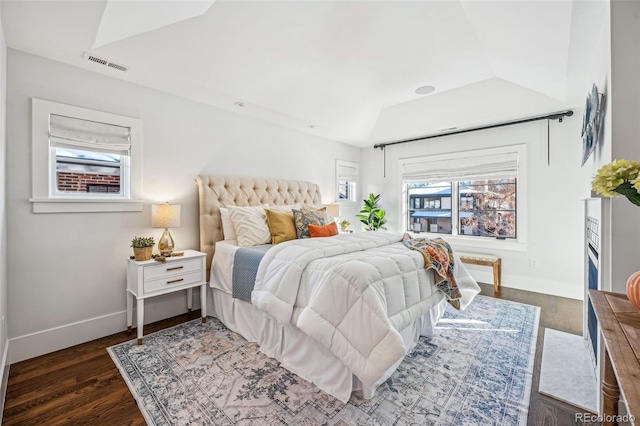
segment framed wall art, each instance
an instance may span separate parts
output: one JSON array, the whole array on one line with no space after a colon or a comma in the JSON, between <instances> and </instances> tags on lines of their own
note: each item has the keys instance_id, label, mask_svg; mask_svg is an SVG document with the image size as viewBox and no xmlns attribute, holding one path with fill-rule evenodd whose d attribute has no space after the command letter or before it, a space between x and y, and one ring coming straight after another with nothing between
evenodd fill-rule
<instances>
[{"instance_id":1,"label":"framed wall art","mask_svg":"<svg viewBox=\"0 0 640 426\"><path fill-rule=\"evenodd\" d=\"M598 142L601 124L601 113L605 95L598 93L596 84L594 83L591 90L587 96L583 118L582 133L582 157L581 166L584 166L587 160L594 150Z\"/></svg>"}]
</instances>

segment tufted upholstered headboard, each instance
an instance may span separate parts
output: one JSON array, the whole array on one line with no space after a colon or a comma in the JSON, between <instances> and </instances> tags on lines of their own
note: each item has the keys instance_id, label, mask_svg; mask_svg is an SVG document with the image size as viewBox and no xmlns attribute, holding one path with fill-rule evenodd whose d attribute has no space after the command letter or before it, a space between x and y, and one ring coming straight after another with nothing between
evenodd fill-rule
<instances>
[{"instance_id":1,"label":"tufted upholstered headboard","mask_svg":"<svg viewBox=\"0 0 640 426\"><path fill-rule=\"evenodd\" d=\"M215 243L223 239L220 207L235 206L252 206L265 204L276 205L287 205L299 203L303 204L318 205L322 204L319 186L309 182L227 176L200 175L196 179L199 190L200 236L200 251L207 253L207 280L209 280L211 263L215 248Z\"/></svg>"}]
</instances>

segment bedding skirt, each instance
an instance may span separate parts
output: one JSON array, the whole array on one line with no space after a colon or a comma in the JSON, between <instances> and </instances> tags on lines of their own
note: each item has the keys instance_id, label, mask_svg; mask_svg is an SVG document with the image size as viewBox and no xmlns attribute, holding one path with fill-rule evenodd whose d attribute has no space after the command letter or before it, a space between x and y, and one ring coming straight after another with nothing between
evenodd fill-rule
<instances>
[{"instance_id":1,"label":"bedding skirt","mask_svg":"<svg viewBox=\"0 0 640 426\"><path fill-rule=\"evenodd\" d=\"M368 388L363 388L362 384L338 358L326 347L291 324L285 326L270 318L249 302L233 298L230 292L217 287L213 279L207 294L207 306L210 314L215 316L231 330L241 335L249 341L258 343L261 351L268 356L277 359L282 366L306 380L313 383L321 389L346 403L354 391L358 391L366 399L371 398L377 387L391 375L402 361L401 359L389 368L377 382ZM424 315L400 332L408 353L412 350L420 336L432 336L433 328L444 312L446 305L442 292L435 292L429 297L433 307Z\"/></svg>"}]
</instances>

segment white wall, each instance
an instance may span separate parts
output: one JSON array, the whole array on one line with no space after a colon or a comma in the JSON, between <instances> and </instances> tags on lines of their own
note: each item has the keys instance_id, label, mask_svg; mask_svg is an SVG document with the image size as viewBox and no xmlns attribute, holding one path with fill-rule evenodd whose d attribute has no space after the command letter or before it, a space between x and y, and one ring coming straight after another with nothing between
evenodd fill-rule
<instances>
[{"instance_id":1,"label":"white wall","mask_svg":"<svg viewBox=\"0 0 640 426\"><path fill-rule=\"evenodd\" d=\"M583 198L591 196L591 180L601 166L611 161L612 149L612 124L611 105L612 101L611 82L611 41L610 14L610 4L608 0L589 3L579 2L574 5L574 13L584 14L588 13L592 16L584 21L591 23L589 34L592 38L586 42L591 51L590 62L586 63L580 63L581 67L588 76L589 84L596 84L599 92L605 95L603 110L603 116L599 141L593 153L587 160L585 164L581 169L582 180ZM584 90L585 98L592 88L585 85ZM568 84L576 84L570 80Z\"/></svg>"},{"instance_id":2,"label":"white wall","mask_svg":"<svg viewBox=\"0 0 640 426\"><path fill-rule=\"evenodd\" d=\"M611 159L623 158L640 161L640 22L640 1L611 1L611 58L610 63L611 81L609 102L610 140L605 148ZM640 209L622 197L611 199L610 208L611 220L609 224L612 238L609 256L610 264L609 275L604 280L605 288L615 292L624 293L627 278L636 271L640 270Z\"/></svg>"},{"instance_id":3,"label":"white wall","mask_svg":"<svg viewBox=\"0 0 640 426\"><path fill-rule=\"evenodd\" d=\"M581 186L580 162L581 150L580 134L582 115L582 110L575 110L574 115L561 123L550 121L549 157L551 162L547 165L547 123L544 121L475 132L386 147L386 178L383 177L383 152L374 148L363 149L362 155L364 194L371 192L382 194L382 207L388 211L389 230L402 231L399 202L402 183L398 168L398 159L518 144L527 144L528 174L525 182L519 181L520 185L526 184L528 188L528 200L517 200L521 207L526 202L526 230L528 239L527 244L519 247L521 251L501 248L509 244L493 240L489 243L477 242L481 246L471 246L451 239L453 249L499 254L503 258L502 286L580 299L583 295L583 246ZM487 268L468 266L472 274L479 281L492 283L492 275ZM537 268L530 268L530 259L536 260Z\"/></svg>"},{"instance_id":4,"label":"white wall","mask_svg":"<svg viewBox=\"0 0 640 426\"><path fill-rule=\"evenodd\" d=\"M7 132L7 185L8 259L10 353L13 362L125 329L125 264L131 250L129 244L134 235L160 236L161 230L150 228L150 204L167 201L182 204L182 227L171 230L178 249L199 247L197 191L194 179L199 174L226 174L314 181L321 186L325 203L335 200L335 159L359 162L360 150L350 146L318 138L108 77L10 49L8 53ZM31 195L31 134L30 99L39 98L142 119L144 128L143 189L146 206L142 213L33 214L28 200ZM145 314L147 323L186 311L185 296L181 294L155 298L146 302Z\"/></svg>"},{"instance_id":5,"label":"white wall","mask_svg":"<svg viewBox=\"0 0 640 426\"><path fill-rule=\"evenodd\" d=\"M592 177L602 165L614 160L623 158L640 161L640 69L640 22L637 17L640 13L640 3L614 0L605 3L598 17L604 30L602 35L593 46L593 62L585 64L600 92L606 94L603 123L600 142L593 155L587 162L582 170L584 191L588 195ZM603 221L604 233L610 236L603 258L604 275L602 285L604 290L624 293L627 278L634 272L640 269L640 225L640 209L622 197L603 200L606 217Z\"/></svg>"},{"instance_id":6,"label":"white wall","mask_svg":"<svg viewBox=\"0 0 640 426\"><path fill-rule=\"evenodd\" d=\"M7 250L6 189L6 157L5 153L6 143L5 121L6 99L6 86L7 52L4 31L0 20L0 412L3 410L8 374L7 352L8 348L7 321Z\"/></svg>"}]
</instances>

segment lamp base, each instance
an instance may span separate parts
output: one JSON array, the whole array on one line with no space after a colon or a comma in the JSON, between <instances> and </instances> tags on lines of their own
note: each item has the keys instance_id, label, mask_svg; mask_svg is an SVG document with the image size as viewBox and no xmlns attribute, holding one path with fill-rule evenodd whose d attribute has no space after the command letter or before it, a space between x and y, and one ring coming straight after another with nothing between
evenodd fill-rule
<instances>
[{"instance_id":1,"label":"lamp base","mask_svg":"<svg viewBox=\"0 0 640 426\"><path fill-rule=\"evenodd\" d=\"M166 256L170 256L172 253L175 247L174 241L167 227L165 229L158 243L158 249L161 255Z\"/></svg>"}]
</instances>

